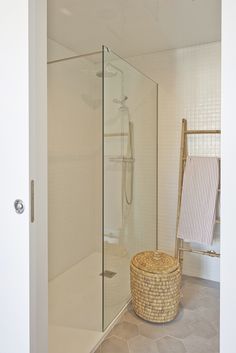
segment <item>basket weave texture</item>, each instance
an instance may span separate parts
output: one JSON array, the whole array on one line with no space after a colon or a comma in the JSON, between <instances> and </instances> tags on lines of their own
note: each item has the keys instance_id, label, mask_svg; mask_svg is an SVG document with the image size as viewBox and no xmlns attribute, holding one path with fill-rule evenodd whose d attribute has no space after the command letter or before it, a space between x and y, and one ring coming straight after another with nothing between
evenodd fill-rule
<instances>
[{"instance_id":1,"label":"basket weave texture","mask_svg":"<svg viewBox=\"0 0 236 353\"><path fill-rule=\"evenodd\" d=\"M131 261L130 268L132 303L135 313L142 318L148 321L159 323L169 322L177 316L179 307L181 275L180 266L178 260L171 256L159 251L146 251L135 255Z\"/></svg>"}]
</instances>

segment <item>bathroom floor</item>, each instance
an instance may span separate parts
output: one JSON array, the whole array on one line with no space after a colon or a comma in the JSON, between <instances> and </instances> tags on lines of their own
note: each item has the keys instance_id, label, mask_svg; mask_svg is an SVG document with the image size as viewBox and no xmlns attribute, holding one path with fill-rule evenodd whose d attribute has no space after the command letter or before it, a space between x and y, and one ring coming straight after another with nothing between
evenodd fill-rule
<instances>
[{"instance_id":1,"label":"bathroom floor","mask_svg":"<svg viewBox=\"0 0 236 353\"><path fill-rule=\"evenodd\" d=\"M112 330L95 353L219 353L219 325L220 291L218 283L190 277L184 277L183 281L181 307L178 316L173 322L165 324L154 324L146 322L135 315L130 305L119 321Z\"/></svg>"}]
</instances>

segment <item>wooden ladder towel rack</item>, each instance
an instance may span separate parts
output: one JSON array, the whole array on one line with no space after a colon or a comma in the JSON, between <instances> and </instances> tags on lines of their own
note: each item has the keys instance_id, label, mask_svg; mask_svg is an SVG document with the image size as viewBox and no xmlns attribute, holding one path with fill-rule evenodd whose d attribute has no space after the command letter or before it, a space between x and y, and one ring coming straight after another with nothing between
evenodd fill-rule
<instances>
[{"instance_id":1,"label":"wooden ladder towel rack","mask_svg":"<svg viewBox=\"0 0 236 353\"><path fill-rule=\"evenodd\" d=\"M214 257L220 257L220 254L213 250L209 250L193 249L189 247L185 247L185 243L183 239L178 238L178 228L180 215L181 201L183 185L184 172L186 160L188 155L188 135L198 135L221 134L221 130L187 130L187 120L183 118L182 122L181 139L180 153L179 172L178 194L177 213L176 228L175 251L175 256L178 257L180 263L182 268L184 252L194 253L207 256ZM220 223L220 219L216 219L216 223ZM220 189L217 191L220 192Z\"/></svg>"}]
</instances>

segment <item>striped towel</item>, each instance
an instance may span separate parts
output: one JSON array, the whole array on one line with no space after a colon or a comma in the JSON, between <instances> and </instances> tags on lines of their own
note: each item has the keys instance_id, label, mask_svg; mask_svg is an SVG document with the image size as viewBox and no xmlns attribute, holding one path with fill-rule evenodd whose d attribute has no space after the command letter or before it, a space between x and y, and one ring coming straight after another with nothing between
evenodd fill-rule
<instances>
[{"instance_id":1,"label":"striped towel","mask_svg":"<svg viewBox=\"0 0 236 353\"><path fill-rule=\"evenodd\" d=\"M216 209L217 193L219 185L219 159L216 157L188 157L186 163L184 175L182 197L178 230L178 237L183 239L187 242L194 242L208 244L212 244L214 228L216 217Z\"/></svg>"}]
</instances>

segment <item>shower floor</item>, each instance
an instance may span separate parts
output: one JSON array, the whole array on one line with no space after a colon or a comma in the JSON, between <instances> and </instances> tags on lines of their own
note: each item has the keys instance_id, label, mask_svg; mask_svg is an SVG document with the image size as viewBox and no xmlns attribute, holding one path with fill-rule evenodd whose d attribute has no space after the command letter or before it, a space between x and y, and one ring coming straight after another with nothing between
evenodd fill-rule
<instances>
[{"instance_id":1,"label":"shower floor","mask_svg":"<svg viewBox=\"0 0 236 353\"><path fill-rule=\"evenodd\" d=\"M100 276L102 266L101 261L101 254L98 252L90 255L54 279L49 282L49 353L76 353L81 352L86 353L90 353L99 341L103 338L102 327L102 276ZM110 255L106 257L106 269L116 273L115 277L109 278L104 278L105 284L104 298L105 306L105 323L110 323L119 312L129 299L129 259L125 256L116 256Z\"/></svg>"}]
</instances>

